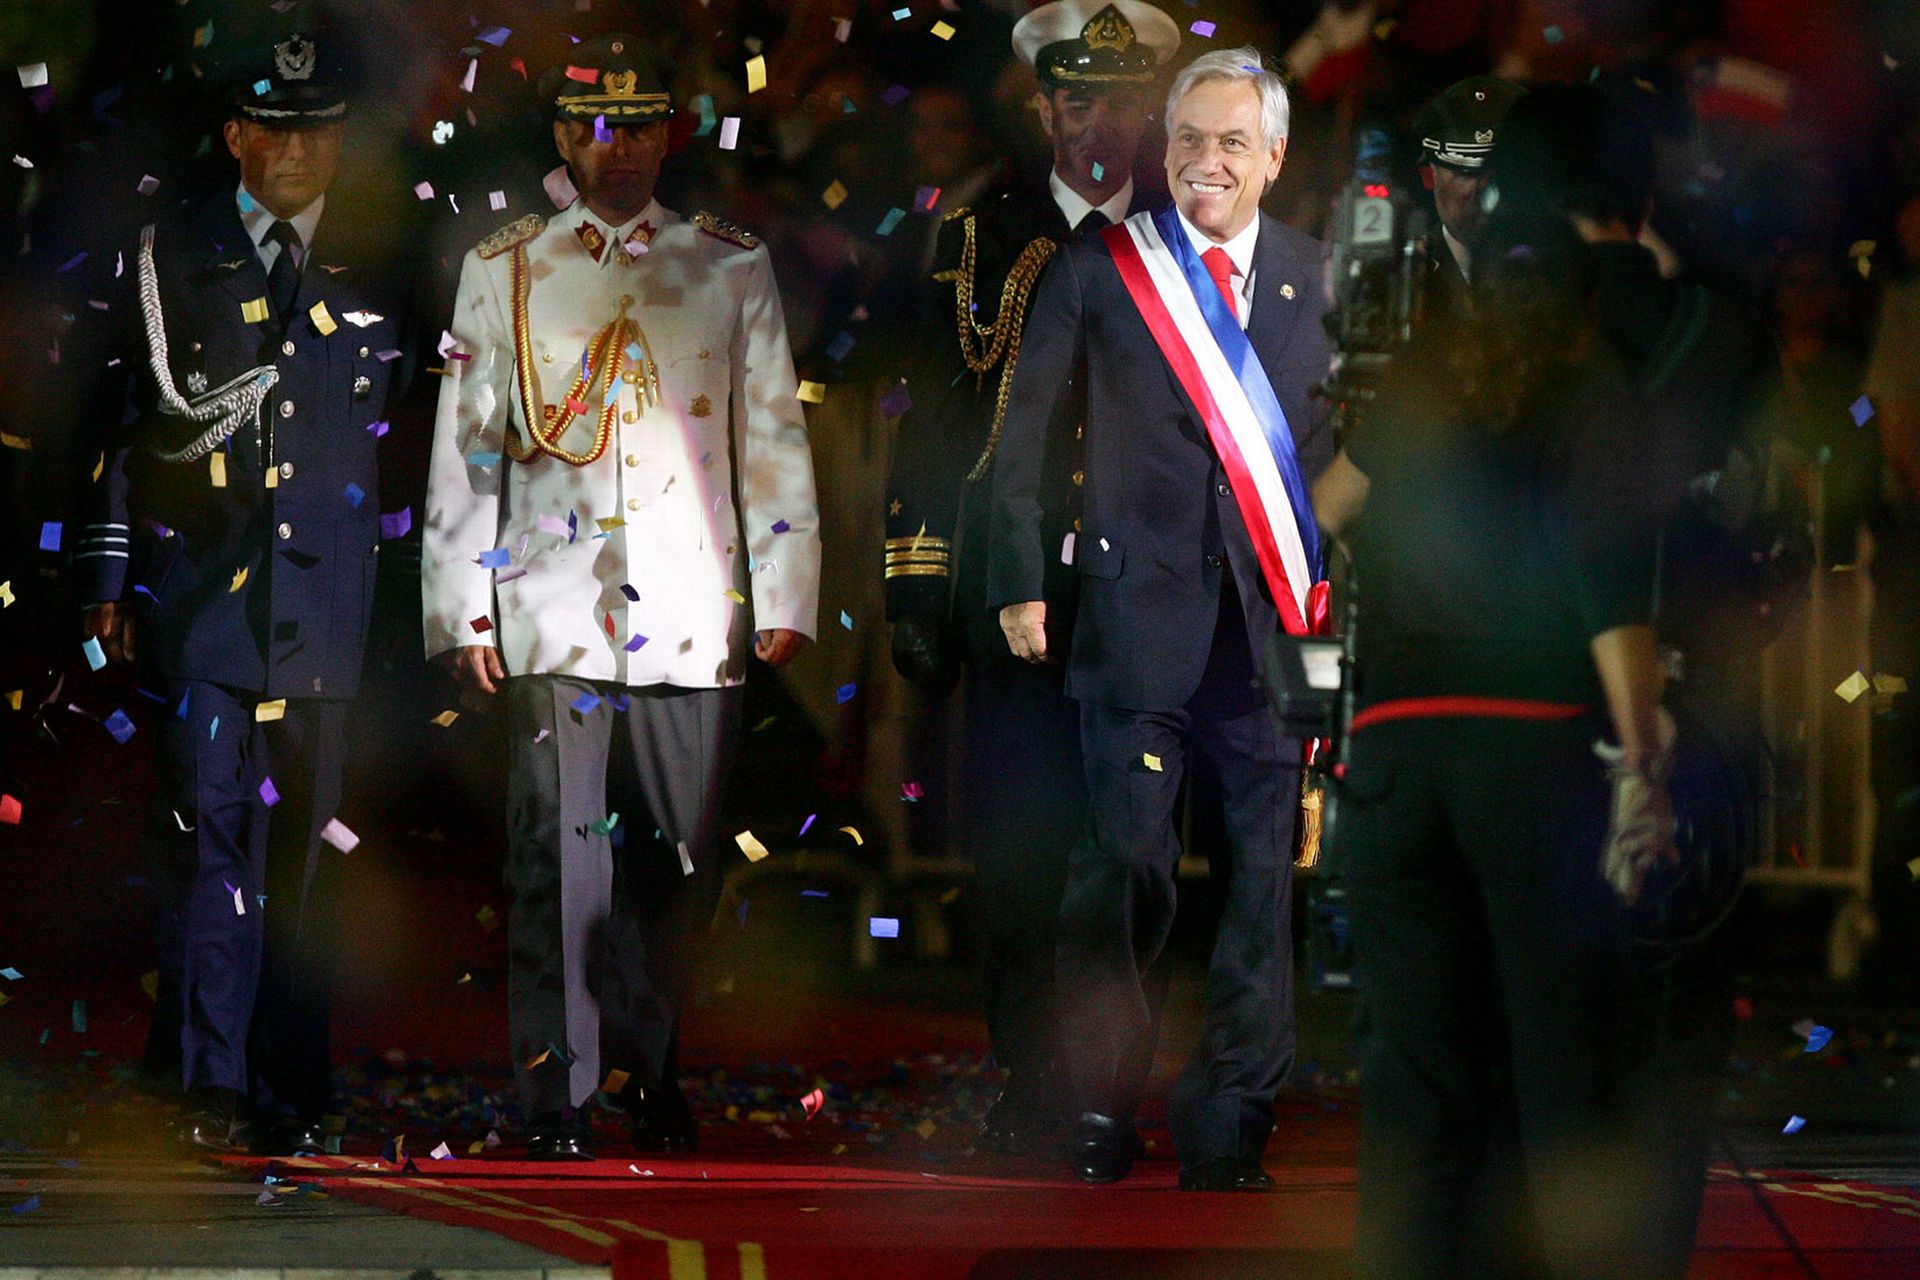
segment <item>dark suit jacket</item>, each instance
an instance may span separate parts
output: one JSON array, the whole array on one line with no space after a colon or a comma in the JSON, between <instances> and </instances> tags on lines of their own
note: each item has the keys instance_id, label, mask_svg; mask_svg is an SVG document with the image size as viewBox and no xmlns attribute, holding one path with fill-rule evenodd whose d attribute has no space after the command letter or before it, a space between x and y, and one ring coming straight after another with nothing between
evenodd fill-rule
<instances>
[{"instance_id":1,"label":"dark suit jacket","mask_svg":"<svg viewBox=\"0 0 1920 1280\"><path fill-rule=\"evenodd\" d=\"M211 681L264 696L350 698L357 689L373 596L381 511L374 423L386 417L389 394L404 378L403 315L392 272L381 269L371 247L352 241L352 209L332 200L317 229L287 324L245 321L242 304L267 296L267 278L227 187L209 199L170 211L156 221L155 260L174 384L190 400L200 377L212 388L260 364L279 370L257 427L247 422L224 445L225 485L214 486L210 461L161 463L147 447L164 432L175 449L191 435L182 426L162 423L138 303L131 295L121 302L126 322L118 371L131 381L108 393L126 406L125 425L112 434L74 565L76 595L84 603L130 601L137 609L141 662L151 675ZM310 311L323 300L336 328L324 335ZM351 312L379 316L364 326L347 319ZM131 252L126 278L137 277Z\"/></svg>"},{"instance_id":2,"label":"dark suit jacket","mask_svg":"<svg viewBox=\"0 0 1920 1280\"><path fill-rule=\"evenodd\" d=\"M988 447L1002 365L978 379L966 369L959 347L953 283L935 281L923 306L924 328L908 384L914 403L899 422L888 489L887 538L932 540L950 553L949 573L890 571L886 582L887 616L894 620L914 614L950 617L971 658L1006 656L996 617L986 606L991 473L972 484L966 479ZM1064 244L1074 235L1044 179L1011 184L983 198L969 213L976 228L975 297L979 324L996 324L1004 282L1020 253L1037 237ZM1062 402L1048 432L1040 495L1043 536L1056 551L1079 515L1081 405L1071 399ZM1070 626L1078 588L1073 575L1055 556L1043 587L1053 625ZM962 260L963 218L950 214L941 231L935 274L956 270ZM1146 207L1142 184L1136 181L1133 211Z\"/></svg>"},{"instance_id":3,"label":"dark suit jacket","mask_svg":"<svg viewBox=\"0 0 1920 1280\"><path fill-rule=\"evenodd\" d=\"M989 606L1040 599L1047 560L1061 551L1043 540L1038 495L1048 424L1061 400L1082 384L1087 398L1082 526L1074 550L1081 588L1065 691L1080 701L1144 711L1168 710L1184 705L1199 687L1210 649L1225 573L1234 573L1257 668L1278 616L1226 477L1201 420L1142 321L1101 236L1080 237L1047 267L1027 326L995 468ZM1325 405L1308 396L1330 367L1324 245L1262 214L1254 256L1254 305L1247 331L1287 415L1305 480L1310 484L1333 458L1332 430Z\"/></svg>"}]
</instances>

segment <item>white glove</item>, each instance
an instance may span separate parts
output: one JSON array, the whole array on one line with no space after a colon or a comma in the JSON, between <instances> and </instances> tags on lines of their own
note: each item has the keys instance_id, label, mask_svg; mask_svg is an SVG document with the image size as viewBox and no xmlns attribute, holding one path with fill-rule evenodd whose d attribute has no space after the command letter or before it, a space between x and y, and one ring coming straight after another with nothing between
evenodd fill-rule
<instances>
[{"instance_id":1,"label":"white glove","mask_svg":"<svg viewBox=\"0 0 1920 1280\"><path fill-rule=\"evenodd\" d=\"M1595 754L1607 764L1612 787L1609 824L1602 848L1601 873L1624 906L1636 904L1648 874L1657 864L1678 865L1679 853L1675 840L1677 819L1668 785L1672 767L1676 726L1664 709L1660 711L1661 748L1654 755L1630 761L1624 748L1605 742L1594 743Z\"/></svg>"}]
</instances>

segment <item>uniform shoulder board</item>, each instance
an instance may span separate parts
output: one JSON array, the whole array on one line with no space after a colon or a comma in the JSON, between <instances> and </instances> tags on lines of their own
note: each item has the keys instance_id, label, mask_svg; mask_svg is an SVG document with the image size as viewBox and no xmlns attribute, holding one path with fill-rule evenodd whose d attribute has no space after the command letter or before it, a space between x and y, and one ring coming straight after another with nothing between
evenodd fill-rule
<instances>
[{"instance_id":1,"label":"uniform shoulder board","mask_svg":"<svg viewBox=\"0 0 1920 1280\"><path fill-rule=\"evenodd\" d=\"M529 214L501 228L485 238L476 247L476 252L481 259L491 259L533 238L544 228L545 220L540 214Z\"/></svg>"},{"instance_id":2,"label":"uniform shoulder board","mask_svg":"<svg viewBox=\"0 0 1920 1280\"><path fill-rule=\"evenodd\" d=\"M762 243L756 235L727 220L709 212L702 211L694 214L691 220L698 230L749 249L757 248Z\"/></svg>"},{"instance_id":3,"label":"uniform shoulder board","mask_svg":"<svg viewBox=\"0 0 1920 1280\"><path fill-rule=\"evenodd\" d=\"M941 220L943 224L957 221L968 216L973 212L970 206L962 206L942 215Z\"/></svg>"}]
</instances>

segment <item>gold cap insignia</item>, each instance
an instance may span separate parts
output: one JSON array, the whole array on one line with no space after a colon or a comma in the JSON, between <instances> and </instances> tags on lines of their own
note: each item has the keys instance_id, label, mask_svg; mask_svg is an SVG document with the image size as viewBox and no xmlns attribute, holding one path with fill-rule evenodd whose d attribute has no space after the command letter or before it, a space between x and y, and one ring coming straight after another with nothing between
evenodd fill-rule
<instances>
[{"instance_id":1,"label":"gold cap insignia","mask_svg":"<svg viewBox=\"0 0 1920 1280\"><path fill-rule=\"evenodd\" d=\"M1081 37L1089 49L1110 49L1123 52L1134 43L1136 36L1133 28L1122 13L1110 4L1095 14L1082 30Z\"/></svg>"},{"instance_id":2,"label":"gold cap insignia","mask_svg":"<svg viewBox=\"0 0 1920 1280\"><path fill-rule=\"evenodd\" d=\"M636 95L638 76L634 71L608 71L603 76L603 87L608 95L616 97L631 97Z\"/></svg>"}]
</instances>

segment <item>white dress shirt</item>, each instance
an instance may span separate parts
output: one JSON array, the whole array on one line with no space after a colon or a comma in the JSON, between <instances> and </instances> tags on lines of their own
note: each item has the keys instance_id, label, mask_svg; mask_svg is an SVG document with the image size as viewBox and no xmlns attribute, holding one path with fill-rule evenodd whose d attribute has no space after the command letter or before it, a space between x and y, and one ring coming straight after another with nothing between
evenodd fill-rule
<instances>
[{"instance_id":1,"label":"white dress shirt","mask_svg":"<svg viewBox=\"0 0 1920 1280\"><path fill-rule=\"evenodd\" d=\"M1225 250L1233 266L1237 316L1240 327L1246 329L1253 304L1254 288L1253 256L1259 228L1258 213L1245 229L1224 243L1218 243L1205 236L1176 208L1176 214L1197 254L1203 254L1209 249L1217 247Z\"/></svg>"},{"instance_id":2,"label":"white dress shirt","mask_svg":"<svg viewBox=\"0 0 1920 1280\"><path fill-rule=\"evenodd\" d=\"M1055 202L1065 217L1069 227L1077 229L1082 219L1096 208L1106 216L1110 225L1119 223L1126 217L1132 201L1133 183L1131 175L1114 196L1098 206L1094 206L1066 183L1055 170L1049 172L1049 188Z\"/></svg>"},{"instance_id":3,"label":"white dress shirt","mask_svg":"<svg viewBox=\"0 0 1920 1280\"><path fill-rule=\"evenodd\" d=\"M243 226L247 232L264 267L270 271L281 250L280 243L266 238L269 230L279 218L242 184L236 188L236 201ZM311 247L316 229L324 209L325 197L324 193L288 221L299 236L303 254Z\"/></svg>"}]
</instances>

